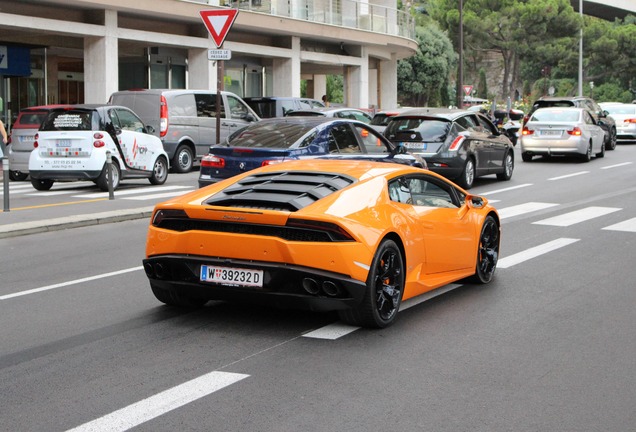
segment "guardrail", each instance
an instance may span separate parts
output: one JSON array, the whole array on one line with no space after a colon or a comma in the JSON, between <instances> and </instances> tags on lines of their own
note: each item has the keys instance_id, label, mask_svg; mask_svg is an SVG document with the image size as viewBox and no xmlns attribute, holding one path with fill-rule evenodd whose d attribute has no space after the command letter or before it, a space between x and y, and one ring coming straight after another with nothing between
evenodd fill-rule
<instances>
[{"instance_id":1,"label":"guardrail","mask_svg":"<svg viewBox=\"0 0 636 432\"><path fill-rule=\"evenodd\" d=\"M384 34L404 37L415 40L415 20L409 13L398 9L371 3L367 0L185 0L212 6L225 6L241 10L245 10L325 24L370 31Z\"/></svg>"}]
</instances>

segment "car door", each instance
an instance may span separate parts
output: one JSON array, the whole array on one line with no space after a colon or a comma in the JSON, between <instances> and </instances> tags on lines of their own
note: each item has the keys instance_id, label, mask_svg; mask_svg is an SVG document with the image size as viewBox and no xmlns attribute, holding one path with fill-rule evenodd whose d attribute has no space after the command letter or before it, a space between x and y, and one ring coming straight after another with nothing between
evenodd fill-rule
<instances>
[{"instance_id":1,"label":"car door","mask_svg":"<svg viewBox=\"0 0 636 432\"><path fill-rule=\"evenodd\" d=\"M457 118L455 122L467 131L468 149L468 153L475 157L476 176L484 175L489 172L490 149L488 140L485 138L488 136L484 131L475 114L469 114Z\"/></svg>"},{"instance_id":2,"label":"car door","mask_svg":"<svg viewBox=\"0 0 636 432\"><path fill-rule=\"evenodd\" d=\"M588 130L592 138L593 146L593 153L599 153L604 142L605 138L605 132L603 128L597 124L595 120L587 110L583 110L583 117L585 124L585 126Z\"/></svg>"},{"instance_id":3,"label":"car door","mask_svg":"<svg viewBox=\"0 0 636 432\"><path fill-rule=\"evenodd\" d=\"M157 139L153 135L146 133L144 123L131 111L124 108L115 108L109 110L108 114L115 128L116 133L121 152L123 154L125 169L151 170L153 167L155 155L154 149L150 141Z\"/></svg>"},{"instance_id":4,"label":"car door","mask_svg":"<svg viewBox=\"0 0 636 432\"><path fill-rule=\"evenodd\" d=\"M503 170L504 157L508 148L506 140L492 123L481 115L477 115L484 134L483 139L485 144L484 148L488 156L486 161L487 167L489 173L497 173Z\"/></svg>"},{"instance_id":5,"label":"car door","mask_svg":"<svg viewBox=\"0 0 636 432\"><path fill-rule=\"evenodd\" d=\"M399 177L389 183L389 193L391 200L402 203L406 212L413 218L413 234L408 240L425 248L426 261L423 265L424 273L429 275L454 271L475 267L474 253L476 249L475 230L472 222L462 207L466 204L459 201L459 196L455 194L452 187L447 183L428 175L423 175Z\"/></svg>"}]
</instances>

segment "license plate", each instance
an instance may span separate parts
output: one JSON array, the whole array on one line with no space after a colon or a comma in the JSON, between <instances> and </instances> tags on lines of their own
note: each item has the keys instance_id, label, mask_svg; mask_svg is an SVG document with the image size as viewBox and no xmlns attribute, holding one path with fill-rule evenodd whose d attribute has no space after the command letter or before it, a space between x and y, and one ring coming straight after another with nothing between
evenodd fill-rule
<instances>
[{"instance_id":1,"label":"license plate","mask_svg":"<svg viewBox=\"0 0 636 432\"><path fill-rule=\"evenodd\" d=\"M34 136L32 135L29 135L25 136L19 136L19 141L22 143L32 143L34 140Z\"/></svg>"},{"instance_id":2,"label":"license plate","mask_svg":"<svg viewBox=\"0 0 636 432\"><path fill-rule=\"evenodd\" d=\"M400 145L410 150L425 150L427 149L427 145L426 143L408 142L401 142Z\"/></svg>"},{"instance_id":3,"label":"license plate","mask_svg":"<svg viewBox=\"0 0 636 432\"><path fill-rule=\"evenodd\" d=\"M61 140L57 140L56 146L59 147L67 147L71 145L71 140L67 139L59 139Z\"/></svg>"},{"instance_id":4,"label":"license plate","mask_svg":"<svg viewBox=\"0 0 636 432\"><path fill-rule=\"evenodd\" d=\"M562 131L558 130L543 130L539 133L543 136L560 136L562 133Z\"/></svg>"},{"instance_id":5,"label":"license plate","mask_svg":"<svg viewBox=\"0 0 636 432\"><path fill-rule=\"evenodd\" d=\"M239 268L221 267L217 266L201 265L200 280L203 282L217 283L218 284L236 286L259 287L263 287L263 271L259 270Z\"/></svg>"}]
</instances>

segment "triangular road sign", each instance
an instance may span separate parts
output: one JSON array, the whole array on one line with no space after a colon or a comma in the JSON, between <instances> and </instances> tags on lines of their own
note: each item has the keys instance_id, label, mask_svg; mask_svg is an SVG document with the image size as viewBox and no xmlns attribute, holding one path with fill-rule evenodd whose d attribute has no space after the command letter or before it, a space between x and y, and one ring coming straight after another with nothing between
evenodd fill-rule
<instances>
[{"instance_id":1,"label":"triangular road sign","mask_svg":"<svg viewBox=\"0 0 636 432\"><path fill-rule=\"evenodd\" d=\"M201 17L209 33L213 39L218 49L221 47L238 13L238 9L223 9L221 10L214 10L200 11Z\"/></svg>"}]
</instances>

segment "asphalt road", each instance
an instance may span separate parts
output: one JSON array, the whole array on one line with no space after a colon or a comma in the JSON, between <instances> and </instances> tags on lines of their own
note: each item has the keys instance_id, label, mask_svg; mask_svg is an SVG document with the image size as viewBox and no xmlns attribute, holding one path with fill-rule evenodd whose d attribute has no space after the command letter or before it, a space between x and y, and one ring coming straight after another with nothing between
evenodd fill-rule
<instances>
[{"instance_id":1,"label":"asphalt road","mask_svg":"<svg viewBox=\"0 0 636 432\"><path fill-rule=\"evenodd\" d=\"M485 195L500 211L503 222L502 255L494 282L486 286L451 284L443 294L402 310L394 326L378 331L341 326L334 314L320 314L214 302L199 311L182 314L155 301L141 267L147 219L0 239L3 257L0 263L0 431L126 430L145 431L578 431L629 431L636 422L636 334L634 253L636 249L636 145L624 145L589 163L558 159L522 163L517 148L517 166L511 182L480 178L472 192Z\"/></svg>"}]
</instances>

